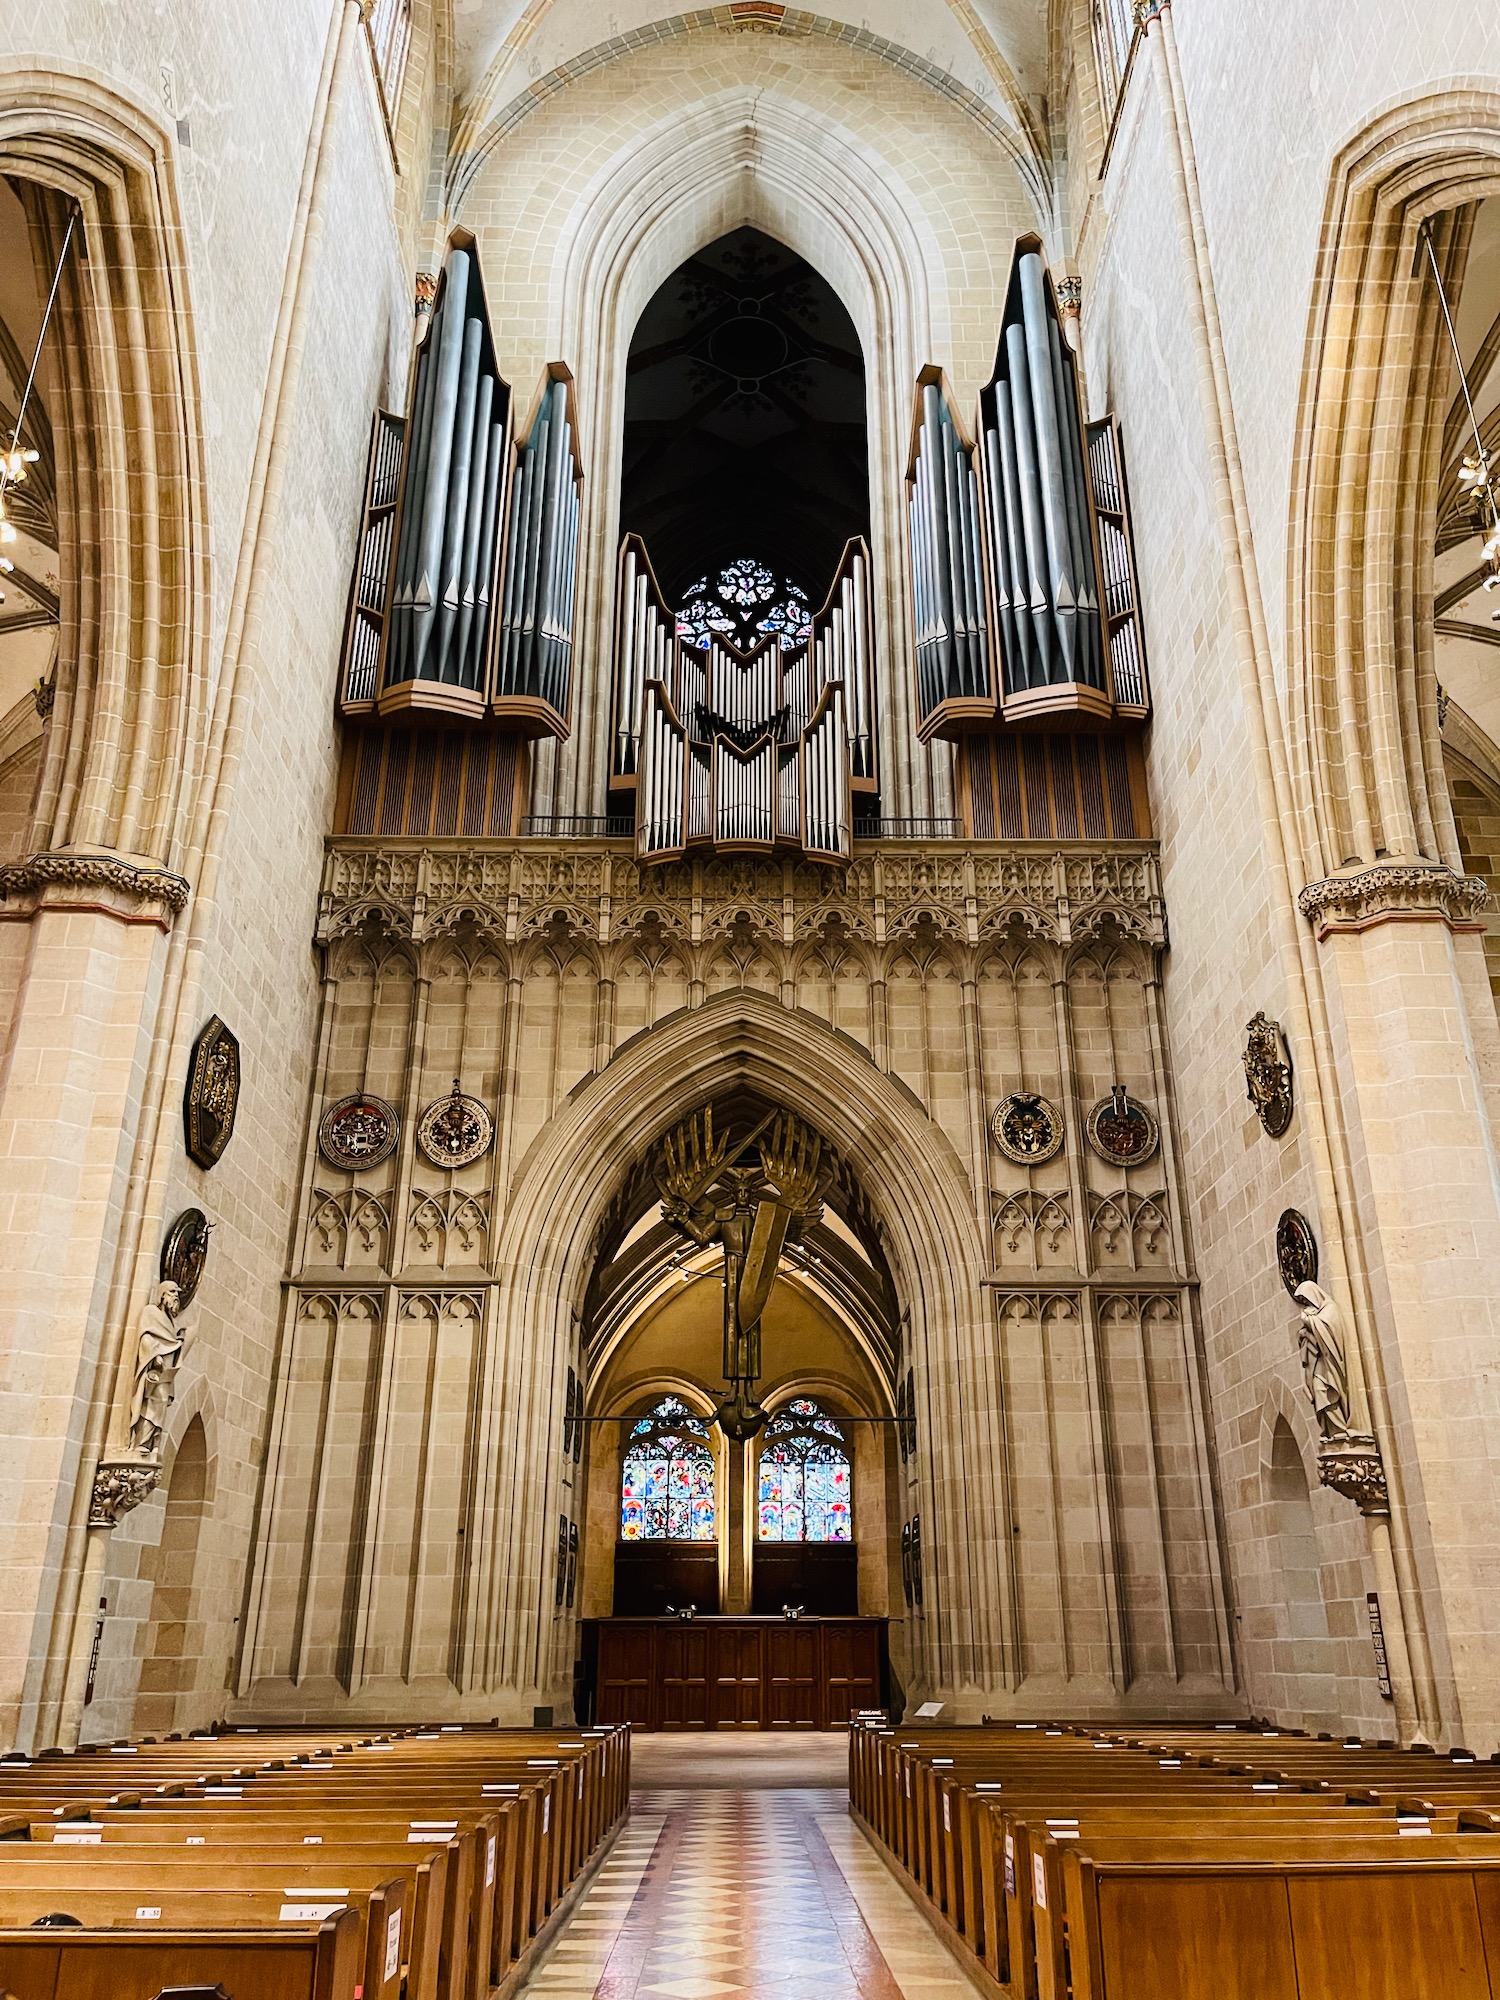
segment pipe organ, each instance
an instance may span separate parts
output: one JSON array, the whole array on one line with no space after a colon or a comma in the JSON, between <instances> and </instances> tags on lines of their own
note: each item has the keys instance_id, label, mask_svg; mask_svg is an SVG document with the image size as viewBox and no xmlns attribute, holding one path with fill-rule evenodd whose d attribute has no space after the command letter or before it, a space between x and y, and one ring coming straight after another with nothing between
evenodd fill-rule
<instances>
[{"instance_id":1,"label":"pipe organ","mask_svg":"<svg viewBox=\"0 0 1500 2000\"><path fill-rule=\"evenodd\" d=\"M558 363L548 368L534 417L519 446L512 439L512 395L498 368L474 250L455 242L446 259L426 338L417 350L406 416L381 410L376 416L345 646L340 707L347 718L420 710L451 719L501 721L527 735L568 734L581 470L570 374Z\"/></svg>"},{"instance_id":2,"label":"pipe organ","mask_svg":"<svg viewBox=\"0 0 1500 2000\"><path fill-rule=\"evenodd\" d=\"M920 376L908 481L919 717L922 735L957 735L998 721L1069 720L1089 727L1114 719L1144 719L1148 700L1118 431L1112 418L1084 425L1074 359L1062 334L1052 287L1036 238L1022 238L1013 264L994 372L979 401L976 442L967 439L937 369Z\"/></svg>"},{"instance_id":3,"label":"pipe organ","mask_svg":"<svg viewBox=\"0 0 1500 2000\"><path fill-rule=\"evenodd\" d=\"M829 594L805 641L787 645L778 632L745 653L715 635L701 648L679 637L676 616L664 600L639 537L628 536L621 549L617 613L616 708L612 785L636 793L636 848L642 859L672 859L693 844L756 849L790 846L818 859L847 862L852 855L853 792L874 790L876 781L872 710L872 620L869 555L862 541L848 543Z\"/></svg>"}]
</instances>

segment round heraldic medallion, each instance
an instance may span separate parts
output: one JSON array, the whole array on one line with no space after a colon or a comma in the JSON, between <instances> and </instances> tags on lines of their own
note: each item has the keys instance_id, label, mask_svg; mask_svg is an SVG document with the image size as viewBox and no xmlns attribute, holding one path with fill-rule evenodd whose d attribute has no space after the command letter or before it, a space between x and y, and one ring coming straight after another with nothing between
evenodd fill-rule
<instances>
[{"instance_id":1,"label":"round heraldic medallion","mask_svg":"<svg viewBox=\"0 0 1500 2000\"><path fill-rule=\"evenodd\" d=\"M1319 1265L1318 1245L1311 1224L1303 1213L1293 1208L1282 1213L1278 1221L1276 1236L1277 1261L1282 1281L1287 1293L1295 1298L1299 1285L1317 1280Z\"/></svg>"},{"instance_id":2,"label":"round heraldic medallion","mask_svg":"<svg viewBox=\"0 0 1500 2000\"><path fill-rule=\"evenodd\" d=\"M181 1212L173 1222L164 1241L159 1262L160 1280L177 1286L180 1308L185 1308L196 1294L205 1268L209 1245L209 1236L214 1226L199 1208L190 1208Z\"/></svg>"},{"instance_id":3,"label":"round heraldic medallion","mask_svg":"<svg viewBox=\"0 0 1500 2000\"><path fill-rule=\"evenodd\" d=\"M393 1106L378 1097L364 1093L356 1093L338 1100L324 1115L319 1128L319 1150L329 1163L348 1172L359 1172L381 1164L394 1152L399 1134L399 1117Z\"/></svg>"},{"instance_id":4,"label":"round heraldic medallion","mask_svg":"<svg viewBox=\"0 0 1500 2000\"><path fill-rule=\"evenodd\" d=\"M996 1144L1005 1157L1018 1164L1039 1165L1053 1158L1062 1147L1064 1134L1063 1122L1055 1106L1040 1095L1016 1091L1001 1102L991 1120L991 1130Z\"/></svg>"},{"instance_id":5,"label":"round heraldic medallion","mask_svg":"<svg viewBox=\"0 0 1500 2000\"><path fill-rule=\"evenodd\" d=\"M417 1142L424 1155L440 1168L457 1169L469 1165L487 1151L493 1139L493 1120L483 1102L462 1092L456 1077L451 1095L433 1103L422 1113L417 1129Z\"/></svg>"},{"instance_id":6,"label":"round heraldic medallion","mask_svg":"<svg viewBox=\"0 0 1500 2000\"><path fill-rule=\"evenodd\" d=\"M1141 1164L1153 1157L1159 1145L1159 1128L1155 1117L1147 1107L1128 1095L1122 1086L1116 1085L1108 1098L1100 1100L1092 1109L1086 1123L1086 1136L1095 1153L1108 1164L1126 1168Z\"/></svg>"}]
</instances>

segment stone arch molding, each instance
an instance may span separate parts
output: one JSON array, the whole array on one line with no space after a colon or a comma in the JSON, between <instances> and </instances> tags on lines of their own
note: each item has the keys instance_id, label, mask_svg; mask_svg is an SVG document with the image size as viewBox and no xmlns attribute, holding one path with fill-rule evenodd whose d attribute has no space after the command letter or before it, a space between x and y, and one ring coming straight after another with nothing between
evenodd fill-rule
<instances>
[{"instance_id":1,"label":"stone arch molding","mask_svg":"<svg viewBox=\"0 0 1500 2000\"><path fill-rule=\"evenodd\" d=\"M612 647L626 356L637 319L654 291L686 257L733 228L752 223L788 245L824 275L850 311L865 351L868 431L873 440L906 438L917 370L953 344L944 251L919 193L888 158L792 87L748 82L707 95L686 112L677 104L652 125L629 132L575 195L559 200L542 225L546 239L565 247L546 272L548 353L566 356L577 377L586 467L582 545L588 553L578 626L581 665L574 737L566 745L539 751L537 789L561 813L591 813L607 787ZM892 453L874 450L870 458L871 538L884 691L880 712L882 770L895 814L946 811L947 761L917 741L910 680L901 478ZM483 174L468 191L478 204L489 177Z\"/></svg>"},{"instance_id":2,"label":"stone arch molding","mask_svg":"<svg viewBox=\"0 0 1500 2000\"><path fill-rule=\"evenodd\" d=\"M184 850L206 711L208 544L200 415L180 207L170 141L154 116L95 77L0 64L0 171L24 183L34 245L50 261L60 246L69 203L79 204L85 256L71 251L59 296L62 336L54 347L63 587L57 685L31 839L34 858L6 873L6 896L95 875L101 886L152 905L163 922L183 904L188 887L175 872Z\"/></svg>"},{"instance_id":3,"label":"stone arch molding","mask_svg":"<svg viewBox=\"0 0 1500 2000\"><path fill-rule=\"evenodd\" d=\"M1447 363L1446 338L1418 232L1431 219L1440 264L1456 252L1455 209L1500 190L1500 92L1467 79L1385 109L1354 136L1333 161L1313 288L1293 475L1289 574L1290 746L1310 888L1302 893L1303 912L1321 923L1361 915L1348 901L1359 881L1381 904L1470 920L1483 885L1465 878L1443 776L1431 619L1433 534ZM1353 877L1347 886L1318 878Z\"/></svg>"},{"instance_id":4,"label":"stone arch molding","mask_svg":"<svg viewBox=\"0 0 1500 2000\"><path fill-rule=\"evenodd\" d=\"M918 1647L923 1685L953 1688L992 1679L1006 1650L998 1619L1010 1589L998 1433L997 1357L992 1312L980 1287L989 1262L966 1171L951 1141L898 1085L830 1029L755 993L735 992L681 1012L641 1035L557 1111L517 1167L508 1204L499 1300L491 1348L493 1374L488 1490L471 1596L486 1625L473 1633L472 1686L544 1687L559 1668L547 1606L562 1474L555 1454L575 1313L581 1305L604 1223L622 1178L675 1120L721 1091L746 1087L796 1107L836 1150L868 1196L904 1303L910 1306L908 1346L917 1377L923 1512L934 1575ZM934 1479L937 1457L971 1468L967 1481ZM526 1477L526 1467L549 1466L546 1480ZM502 1518L493 1495L512 1496Z\"/></svg>"}]
</instances>

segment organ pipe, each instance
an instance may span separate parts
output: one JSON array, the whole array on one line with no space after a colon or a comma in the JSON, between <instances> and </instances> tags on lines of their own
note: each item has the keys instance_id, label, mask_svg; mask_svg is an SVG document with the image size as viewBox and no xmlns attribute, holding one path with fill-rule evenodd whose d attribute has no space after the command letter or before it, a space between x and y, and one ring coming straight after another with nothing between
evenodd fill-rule
<instances>
[{"instance_id":1,"label":"organ pipe","mask_svg":"<svg viewBox=\"0 0 1500 2000\"><path fill-rule=\"evenodd\" d=\"M1002 680L999 697L1008 717L1066 708L1104 717L1111 709L1099 591L1094 511L1074 358L1062 334L1052 288L1035 238L1019 243L1012 271L993 378L980 397L984 513Z\"/></svg>"},{"instance_id":2,"label":"organ pipe","mask_svg":"<svg viewBox=\"0 0 1500 2000\"><path fill-rule=\"evenodd\" d=\"M918 381L918 413L908 471L910 536L919 708L924 733L957 715L993 714L978 486L971 446L956 423L939 371L927 368Z\"/></svg>"},{"instance_id":3,"label":"organ pipe","mask_svg":"<svg viewBox=\"0 0 1500 2000\"><path fill-rule=\"evenodd\" d=\"M507 470L510 394L497 370L477 263L471 250L455 246L448 252L426 340L417 355L407 430L400 513L390 585L390 613L383 652L381 712L421 706L476 716L483 712L497 546L495 533Z\"/></svg>"},{"instance_id":4,"label":"organ pipe","mask_svg":"<svg viewBox=\"0 0 1500 2000\"><path fill-rule=\"evenodd\" d=\"M715 635L701 649L681 639L638 537L628 536L621 547L616 606L616 694L612 784L637 792L637 850L642 859L668 859L697 843L764 850L781 843L831 861L848 862L852 853L852 792L875 787L869 557L863 541L847 545L825 604L812 618L808 640L789 647L776 633L744 653Z\"/></svg>"},{"instance_id":5,"label":"organ pipe","mask_svg":"<svg viewBox=\"0 0 1500 2000\"><path fill-rule=\"evenodd\" d=\"M567 735L570 704L582 470L570 373L560 363L549 366L533 422L518 453L509 522L497 650L491 689L491 711L538 732Z\"/></svg>"},{"instance_id":6,"label":"organ pipe","mask_svg":"<svg viewBox=\"0 0 1500 2000\"><path fill-rule=\"evenodd\" d=\"M981 724L1048 714L1094 719L1146 716L1148 697L1117 431L1112 418L1084 427L1075 361L1062 332L1053 291L1036 238L1021 238L1014 259L992 379L980 396L976 447L968 446L938 372L930 367L919 377L908 480L919 731L955 735ZM866 725L850 688L851 732L856 741Z\"/></svg>"}]
</instances>

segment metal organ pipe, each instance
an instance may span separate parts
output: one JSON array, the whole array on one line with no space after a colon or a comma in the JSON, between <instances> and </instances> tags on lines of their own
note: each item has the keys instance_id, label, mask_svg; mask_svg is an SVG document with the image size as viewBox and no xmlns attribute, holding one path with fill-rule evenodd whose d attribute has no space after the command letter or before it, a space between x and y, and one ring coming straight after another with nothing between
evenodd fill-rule
<instances>
[{"instance_id":1,"label":"metal organ pipe","mask_svg":"<svg viewBox=\"0 0 1500 2000\"><path fill-rule=\"evenodd\" d=\"M849 860L852 850L850 705L855 703L867 733L872 701L868 556L861 542L846 548L824 609L815 614L806 640L789 646L786 633L773 633L747 658L714 633L699 648L678 637L676 617L662 605L640 540L631 535L622 546L616 634L616 778L636 778L638 854L664 859L698 842L766 848L783 841L830 859ZM862 775L875 775L868 732L857 751Z\"/></svg>"},{"instance_id":2,"label":"metal organ pipe","mask_svg":"<svg viewBox=\"0 0 1500 2000\"><path fill-rule=\"evenodd\" d=\"M470 253L455 248L449 253L428 336L417 356L402 473L401 516L391 588L391 614L384 675L386 689L422 682L458 686L481 698L490 636L491 603L508 435L509 391L493 367L478 268Z\"/></svg>"},{"instance_id":3,"label":"metal organ pipe","mask_svg":"<svg viewBox=\"0 0 1500 2000\"><path fill-rule=\"evenodd\" d=\"M1089 476L1073 361L1061 333L1040 252L1023 246L1013 268L994 377L980 399L986 495L986 525L1007 694L1071 683L1104 691L1106 684Z\"/></svg>"},{"instance_id":4,"label":"metal organ pipe","mask_svg":"<svg viewBox=\"0 0 1500 2000\"><path fill-rule=\"evenodd\" d=\"M520 454L507 558L501 641L494 696L501 705L509 696L544 704L560 717L566 714L570 693L579 516L579 478L566 379L549 375L535 422ZM622 685L622 718L630 712L629 686Z\"/></svg>"}]
</instances>

